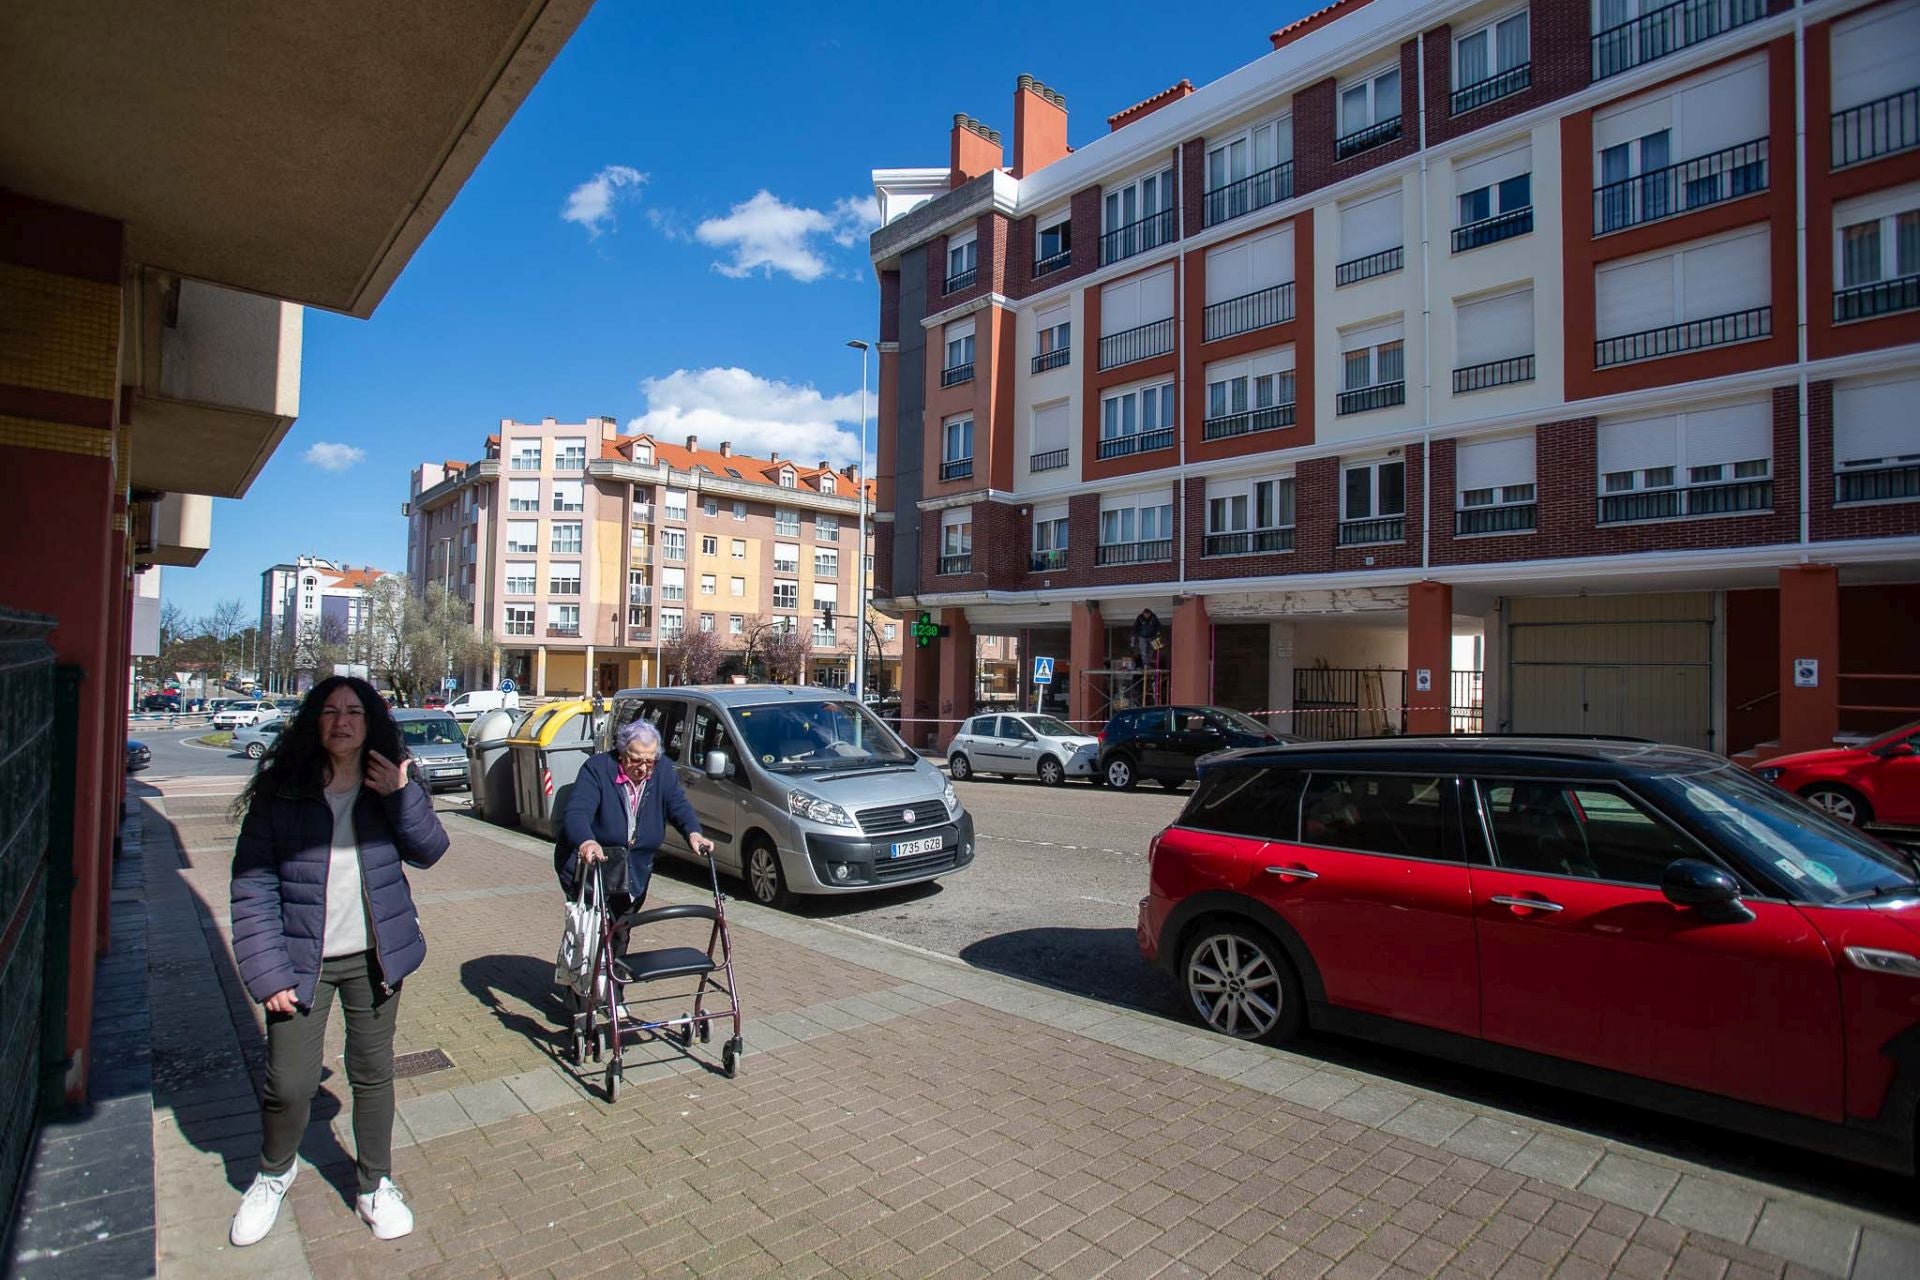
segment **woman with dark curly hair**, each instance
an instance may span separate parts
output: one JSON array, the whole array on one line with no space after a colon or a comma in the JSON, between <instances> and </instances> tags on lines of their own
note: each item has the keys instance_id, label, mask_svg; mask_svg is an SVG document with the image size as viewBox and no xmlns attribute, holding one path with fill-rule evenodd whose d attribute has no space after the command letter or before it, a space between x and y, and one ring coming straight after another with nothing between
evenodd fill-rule
<instances>
[{"instance_id":1,"label":"woman with dark curly hair","mask_svg":"<svg viewBox=\"0 0 1920 1280\"><path fill-rule=\"evenodd\" d=\"M421 965L426 949L402 863L428 868L442 856L449 843L384 699L365 680L333 676L308 694L234 807L244 815L232 867L232 943L243 983L267 1011L268 1062L260 1169L233 1219L229 1237L237 1247L256 1243L269 1232L296 1171L296 1154L320 1079L326 1025L336 993L346 1012L346 1067L351 1086L359 1187L356 1211L380 1239L395 1239L413 1230L413 1215L389 1175L394 1110L393 1039L402 980Z\"/></svg>"}]
</instances>

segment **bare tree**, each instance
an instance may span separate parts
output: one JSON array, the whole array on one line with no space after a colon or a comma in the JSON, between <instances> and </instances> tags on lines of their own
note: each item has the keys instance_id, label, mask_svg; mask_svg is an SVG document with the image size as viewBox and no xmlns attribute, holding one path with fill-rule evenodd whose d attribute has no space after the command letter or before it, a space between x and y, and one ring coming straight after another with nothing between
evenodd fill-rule
<instances>
[{"instance_id":1,"label":"bare tree","mask_svg":"<svg viewBox=\"0 0 1920 1280\"><path fill-rule=\"evenodd\" d=\"M801 630L790 619L767 626L759 638L758 646L760 659L769 677L775 682L789 684L802 684L805 680L807 662L811 655L812 647L809 635Z\"/></svg>"},{"instance_id":2,"label":"bare tree","mask_svg":"<svg viewBox=\"0 0 1920 1280\"><path fill-rule=\"evenodd\" d=\"M711 684L716 677L723 658L719 637L712 631L693 627L680 629L663 645L663 656L674 681L680 684Z\"/></svg>"},{"instance_id":3,"label":"bare tree","mask_svg":"<svg viewBox=\"0 0 1920 1280\"><path fill-rule=\"evenodd\" d=\"M211 657L214 677L224 684L232 664L234 641L241 631L245 615L244 608L239 600L229 598L216 604L211 612L201 621L199 630L211 641Z\"/></svg>"}]
</instances>

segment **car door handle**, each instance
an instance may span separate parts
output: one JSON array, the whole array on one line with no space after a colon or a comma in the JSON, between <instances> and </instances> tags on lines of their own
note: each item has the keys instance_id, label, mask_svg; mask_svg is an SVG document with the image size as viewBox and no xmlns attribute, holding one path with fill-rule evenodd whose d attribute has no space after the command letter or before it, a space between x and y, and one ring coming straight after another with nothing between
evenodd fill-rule
<instances>
[{"instance_id":1,"label":"car door handle","mask_svg":"<svg viewBox=\"0 0 1920 1280\"><path fill-rule=\"evenodd\" d=\"M1274 875L1286 880L1313 880L1319 878L1319 873L1301 867L1269 866L1264 869L1266 874Z\"/></svg>"},{"instance_id":2,"label":"car door handle","mask_svg":"<svg viewBox=\"0 0 1920 1280\"><path fill-rule=\"evenodd\" d=\"M1528 910L1552 913L1559 912L1564 909L1562 905L1543 898L1514 896L1493 896L1491 902L1517 910Z\"/></svg>"}]
</instances>

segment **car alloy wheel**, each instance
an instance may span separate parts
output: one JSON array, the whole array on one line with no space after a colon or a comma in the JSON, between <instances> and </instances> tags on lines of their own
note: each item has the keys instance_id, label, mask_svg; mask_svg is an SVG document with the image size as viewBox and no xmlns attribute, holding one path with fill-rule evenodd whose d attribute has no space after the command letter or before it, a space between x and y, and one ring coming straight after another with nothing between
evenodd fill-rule
<instances>
[{"instance_id":1,"label":"car alloy wheel","mask_svg":"<svg viewBox=\"0 0 1920 1280\"><path fill-rule=\"evenodd\" d=\"M775 908L784 907L790 899L776 849L764 842L754 844L748 854L747 873L748 885L755 900L762 905Z\"/></svg>"},{"instance_id":2,"label":"car alloy wheel","mask_svg":"<svg viewBox=\"0 0 1920 1280\"><path fill-rule=\"evenodd\" d=\"M1277 1044L1291 1038L1300 1026L1302 1013L1299 986L1291 966L1269 935L1250 926L1221 923L1205 927L1188 947L1182 971L1184 984L1197 1015L1212 1029L1235 1038Z\"/></svg>"},{"instance_id":3,"label":"car alloy wheel","mask_svg":"<svg viewBox=\"0 0 1920 1280\"><path fill-rule=\"evenodd\" d=\"M968 760L964 753L956 752L950 757L949 766L950 777L955 781L966 781L971 775L971 768Z\"/></svg>"},{"instance_id":4,"label":"car alloy wheel","mask_svg":"<svg viewBox=\"0 0 1920 1280\"><path fill-rule=\"evenodd\" d=\"M257 742L249 742L245 749L246 758L257 760L262 758L265 753L265 747L263 743Z\"/></svg>"},{"instance_id":5,"label":"car alloy wheel","mask_svg":"<svg viewBox=\"0 0 1920 1280\"><path fill-rule=\"evenodd\" d=\"M1042 758L1038 765L1037 774L1039 780L1042 784L1050 787L1060 785L1064 779L1064 770L1058 761L1049 756Z\"/></svg>"},{"instance_id":6,"label":"car alloy wheel","mask_svg":"<svg viewBox=\"0 0 1920 1280\"><path fill-rule=\"evenodd\" d=\"M1836 820L1859 827L1867 818L1864 804L1851 792L1843 788L1831 786L1815 786L1802 793L1804 799Z\"/></svg>"},{"instance_id":7,"label":"car alloy wheel","mask_svg":"<svg viewBox=\"0 0 1920 1280\"><path fill-rule=\"evenodd\" d=\"M1127 790L1132 788L1136 781L1134 769L1130 760L1123 756L1116 756L1107 763L1104 772L1107 785L1117 790Z\"/></svg>"}]
</instances>

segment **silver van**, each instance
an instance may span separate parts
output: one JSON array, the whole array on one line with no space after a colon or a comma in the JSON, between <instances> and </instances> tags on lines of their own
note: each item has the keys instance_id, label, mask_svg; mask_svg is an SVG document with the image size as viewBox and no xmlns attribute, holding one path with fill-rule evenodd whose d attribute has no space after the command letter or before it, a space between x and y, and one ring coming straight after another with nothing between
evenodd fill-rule
<instances>
[{"instance_id":1,"label":"silver van","mask_svg":"<svg viewBox=\"0 0 1920 1280\"><path fill-rule=\"evenodd\" d=\"M673 763L722 869L742 878L755 900L770 906L788 905L794 895L856 892L931 879L969 866L974 854L972 821L944 776L849 695L822 688L774 685L719 685L624 690L617 694L601 736L601 749L610 749L617 729L642 716L661 730L663 758ZM691 861L694 855L670 826L662 851Z\"/></svg>"}]
</instances>

